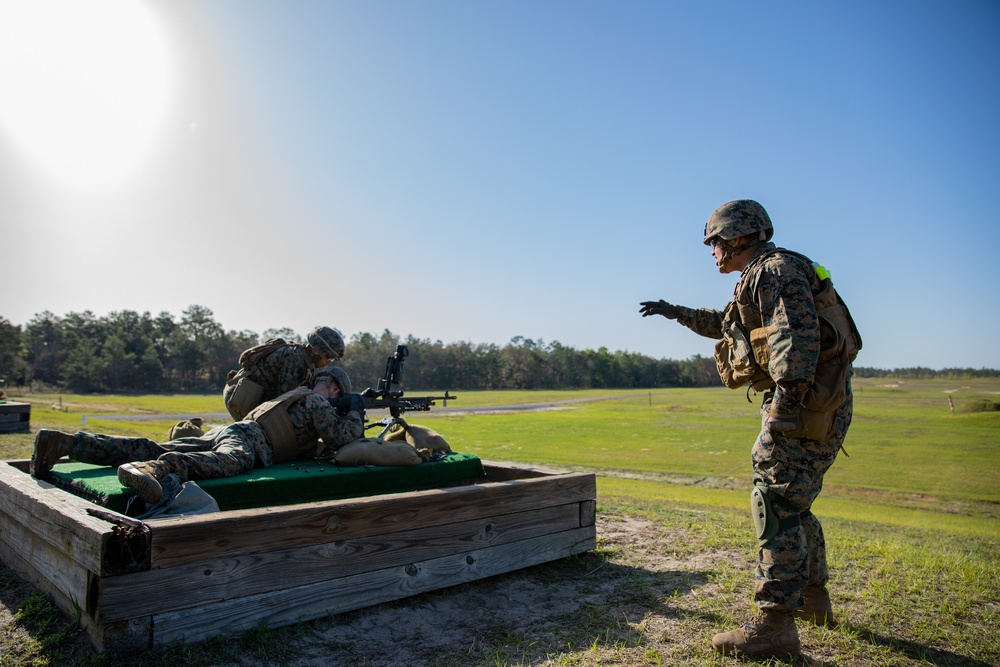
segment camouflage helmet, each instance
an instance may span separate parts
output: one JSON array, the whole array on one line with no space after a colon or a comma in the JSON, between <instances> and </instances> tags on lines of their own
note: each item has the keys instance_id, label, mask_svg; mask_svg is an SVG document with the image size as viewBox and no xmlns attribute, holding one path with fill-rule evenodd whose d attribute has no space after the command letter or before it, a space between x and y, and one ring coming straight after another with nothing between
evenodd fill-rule
<instances>
[{"instance_id":1,"label":"camouflage helmet","mask_svg":"<svg viewBox=\"0 0 1000 667\"><path fill-rule=\"evenodd\" d=\"M742 199L728 202L717 208L711 215L705 227L704 236L704 245L710 245L714 239L719 238L731 240L747 235L762 232L761 241L769 241L773 234L773 227L770 219L764 207L754 200Z\"/></svg>"},{"instance_id":2,"label":"camouflage helmet","mask_svg":"<svg viewBox=\"0 0 1000 667\"><path fill-rule=\"evenodd\" d=\"M336 365L330 365L315 371L313 378L313 385L323 376L328 376L339 385L342 394L347 394L352 393L352 385L349 377L345 370L341 367Z\"/></svg>"},{"instance_id":3,"label":"camouflage helmet","mask_svg":"<svg viewBox=\"0 0 1000 667\"><path fill-rule=\"evenodd\" d=\"M342 358L345 351L345 342L342 336L337 330L324 326L319 326L312 330L307 337L307 343L318 351L330 358Z\"/></svg>"}]
</instances>

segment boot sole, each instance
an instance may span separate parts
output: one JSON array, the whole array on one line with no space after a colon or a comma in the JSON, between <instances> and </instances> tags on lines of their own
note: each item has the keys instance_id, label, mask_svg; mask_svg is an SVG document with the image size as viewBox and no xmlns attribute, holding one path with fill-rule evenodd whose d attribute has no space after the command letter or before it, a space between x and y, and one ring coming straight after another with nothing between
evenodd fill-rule
<instances>
[{"instance_id":1,"label":"boot sole","mask_svg":"<svg viewBox=\"0 0 1000 667\"><path fill-rule=\"evenodd\" d=\"M36 435L33 454L29 467L29 474L37 478L47 477L53 466L62 456L55 457L56 444L59 434L53 431L42 429Z\"/></svg>"},{"instance_id":2,"label":"boot sole","mask_svg":"<svg viewBox=\"0 0 1000 667\"><path fill-rule=\"evenodd\" d=\"M129 464L124 464L118 468L118 477L120 482L125 486L133 489L138 497L146 503L154 504L162 499L162 487L157 480L149 475L141 472Z\"/></svg>"}]
</instances>

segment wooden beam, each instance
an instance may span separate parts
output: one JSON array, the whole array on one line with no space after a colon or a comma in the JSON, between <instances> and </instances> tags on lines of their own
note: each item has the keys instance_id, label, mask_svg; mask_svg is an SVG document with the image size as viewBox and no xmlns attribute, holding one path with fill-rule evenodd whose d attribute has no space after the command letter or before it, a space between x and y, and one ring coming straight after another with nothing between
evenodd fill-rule
<instances>
[{"instance_id":1,"label":"wooden beam","mask_svg":"<svg viewBox=\"0 0 1000 667\"><path fill-rule=\"evenodd\" d=\"M568 473L553 476L386 495L364 498L237 511L177 518L152 519L147 522L151 530L151 568L169 568L184 563L201 562L207 552L223 558L279 549L307 546L410 529L447 524L596 498L596 483L594 474Z\"/></svg>"},{"instance_id":2,"label":"wooden beam","mask_svg":"<svg viewBox=\"0 0 1000 667\"><path fill-rule=\"evenodd\" d=\"M389 534L360 537L323 544L222 559L206 553L202 562L102 579L99 596L102 620L115 620L220 602L230 599L411 563L539 537L579 527L579 502L512 514L400 531Z\"/></svg>"},{"instance_id":3,"label":"wooden beam","mask_svg":"<svg viewBox=\"0 0 1000 667\"><path fill-rule=\"evenodd\" d=\"M231 600L216 604L158 614L153 617L153 644L165 644L179 641L196 642L217 635L234 635L258 627L277 627L353 610L499 574L584 552L596 546L595 528L585 527L503 545L493 546L384 569Z\"/></svg>"},{"instance_id":4,"label":"wooden beam","mask_svg":"<svg viewBox=\"0 0 1000 667\"><path fill-rule=\"evenodd\" d=\"M560 471L537 467L530 467L504 462L482 461L487 477L491 481L505 481L548 476L564 474L568 471Z\"/></svg>"},{"instance_id":5,"label":"wooden beam","mask_svg":"<svg viewBox=\"0 0 1000 667\"><path fill-rule=\"evenodd\" d=\"M11 521L26 527L28 531L50 545L55 551L67 554L71 562L85 569L99 574L103 572L103 559L106 546L112 535L112 525L88 515L86 511L93 504L37 479L5 463L0 461L0 515L9 517Z\"/></svg>"}]
</instances>

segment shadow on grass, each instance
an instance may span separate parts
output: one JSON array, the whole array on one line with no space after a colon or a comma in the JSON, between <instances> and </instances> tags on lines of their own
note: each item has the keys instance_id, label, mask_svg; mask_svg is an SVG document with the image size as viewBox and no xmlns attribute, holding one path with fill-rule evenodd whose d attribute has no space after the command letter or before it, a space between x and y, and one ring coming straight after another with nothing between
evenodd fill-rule
<instances>
[{"instance_id":1,"label":"shadow on grass","mask_svg":"<svg viewBox=\"0 0 1000 667\"><path fill-rule=\"evenodd\" d=\"M915 641L881 635L867 628L845 624L843 628L875 646L885 647L897 651L910 658L923 661L940 667L993 667L992 663L985 662L949 651L935 648Z\"/></svg>"}]
</instances>

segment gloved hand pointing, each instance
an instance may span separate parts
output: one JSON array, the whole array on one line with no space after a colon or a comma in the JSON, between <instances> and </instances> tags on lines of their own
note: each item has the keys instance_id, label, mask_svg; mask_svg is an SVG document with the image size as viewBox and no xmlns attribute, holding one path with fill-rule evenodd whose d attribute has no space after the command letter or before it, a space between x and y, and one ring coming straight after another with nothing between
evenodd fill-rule
<instances>
[{"instance_id":1,"label":"gloved hand pointing","mask_svg":"<svg viewBox=\"0 0 1000 667\"><path fill-rule=\"evenodd\" d=\"M669 303L663 300L651 301L641 302L641 307L640 312L643 317L654 315L661 315L670 319L675 319L679 316L681 311L680 307Z\"/></svg>"}]
</instances>

